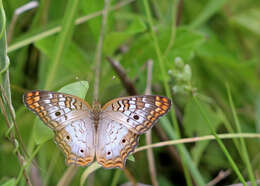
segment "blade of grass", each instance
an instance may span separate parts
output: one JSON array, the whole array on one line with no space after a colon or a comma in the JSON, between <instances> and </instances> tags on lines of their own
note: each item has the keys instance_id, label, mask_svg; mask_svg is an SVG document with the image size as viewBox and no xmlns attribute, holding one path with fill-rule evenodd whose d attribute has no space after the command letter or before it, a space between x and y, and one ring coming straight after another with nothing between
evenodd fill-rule
<instances>
[{"instance_id":1,"label":"blade of grass","mask_svg":"<svg viewBox=\"0 0 260 186\"><path fill-rule=\"evenodd\" d=\"M45 89L50 89L51 85L54 80L57 69L58 71L58 66L70 42L73 33L74 27L74 23L76 18L79 2L79 0L70 0L67 5L61 29L62 29L60 35L59 35L55 44L54 52L52 60L52 64L50 66L45 86Z\"/></svg>"},{"instance_id":2,"label":"blade of grass","mask_svg":"<svg viewBox=\"0 0 260 186\"><path fill-rule=\"evenodd\" d=\"M121 169L116 169L112 180L111 186L116 186L118 183L118 181L120 177L121 173Z\"/></svg>"},{"instance_id":3,"label":"blade of grass","mask_svg":"<svg viewBox=\"0 0 260 186\"><path fill-rule=\"evenodd\" d=\"M166 92L167 97L171 98L171 92L167 82L167 74L163 60L161 52L159 47L158 40L154 31L153 26L152 19L149 6L147 0L143 0L143 2L147 18L148 18L148 23L150 27L150 30L153 41L154 46L159 63L161 73L163 78L163 82L164 88ZM192 161L189 154L184 145L181 144L177 146L178 150L179 150L183 165L185 177L187 184L191 183L191 179L189 173L188 175L187 166L188 166L194 178L198 185L205 185L205 183L202 177ZM176 131L176 139L180 138L180 130L177 121L174 107L172 107L171 111L171 115L173 122L174 127ZM189 163L185 162L189 161Z\"/></svg>"},{"instance_id":4,"label":"blade of grass","mask_svg":"<svg viewBox=\"0 0 260 186\"><path fill-rule=\"evenodd\" d=\"M215 137L217 142L224 153L230 164L234 171L237 175L240 180L243 184L245 186L246 186L246 182L238 168L228 151L223 143L215 131L212 125L207 116L202 109L196 97L194 95L193 98L197 105L200 111L202 116L205 120L211 131L211 132Z\"/></svg>"},{"instance_id":5,"label":"blade of grass","mask_svg":"<svg viewBox=\"0 0 260 186\"><path fill-rule=\"evenodd\" d=\"M232 128L231 123L230 123L225 115L221 109L220 111L220 116L222 117L223 123L229 133L234 133L234 129ZM233 141L239 153L240 153L241 150L240 149L239 141L237 139L233 139Z\"/></svg>"},{"instance_id":6,"label":"blade of grass","mask_svg":"<svg viewBox=\"0 0 260 186\"><path fill-rule=\"evenodd\" d=\"M180 2L179 0L171 2L173 3L173 8L172 19L171 32L170 39L168 43L168 45L163 54L164 58L166 58L172 48L174 44L176 33L176 28L177 30L176 23L176 19L178 10L178 6Z\"/></svg>"},{"instance_id":7,"label":"blade of grass","mask_svg":"<svg viewBox=\"0 0 260 186\"><path fill-rule=\"evenodd\" d=\"M61 28L61 32L56 40L51 63L49 66L47 78L45 84L44 89L51 89L52 82L54 81L56 72L57 72L58 68L58 66L70 42L75 24L74 24L76 17L78 8L79 0L70 0L67 5L66 7L65 14L63 19ZM36 143L32 144L32 148L34 148L35 144Z\"/></svg>"},{"instance_id":8,"label":"blade of grass","mask_svg":"<svg viewBox=\"0 0 260 186\"><path fill-rule=\"evenodd\" d=\"M198 16L198 18L197 16L191 24L190 27L193 29L204 23L213 15L221 8L222 8L227 1L228 0L210 0L205 7Z\"/></svg>"},{"instance_id":9,"label":"blade of grass","mask_svg":"<svg viewBox=\"0 0 260 186\"><path fill-rule=\"evenodd\" d=\"M240 138L241 148L242 158L247 168L249 176L250 181L253 186L256 186L256 180L253 171L250 161L248 153L245 142L246 141L242 138ZM233 100L231 94L230 88L228 84L226 84L227 91L230 107L231 105L232 114L234 118L236 127L238 133L241 133L242 131L240 125L240 124L236 111Z\"/></svg>"},{"instance_id":10,"label":"blade of grass","mask_svg":"<svg viewBox=\"0 0 260 186\"><path fill-rule=\"evenodd\" d=\"M196 166L191 158L189 153L185 147L182 143L178 143L176 144L180 144L176 147L182 150L184 162L188 167L191 173L194 178L194 179L198 178L200 179L201 177L201 180L194 180L199 184L197 185L205 185L204 181L201 176L199 171L198 171ZM161 125L166 133L171 139L175 139L175 141L182 140L182 139L177 138L176 132L172 129L172 125L171 125L170 121L165 118L162 118L160 119Z\"/></svg>"},{"instance_id":11,"label":"blade of grass","mask_svg":"<svg viewBox=\"0 0 260 186\"><path fill-rule=\"evenodd\" d=\"M23 47L42 39L55 34L61 31L63 26L56 24L53 25L55 26L51 25L48 27L40 30L35 33L35 31L33 31L22 36L14 43L13 43L8 47L7 51L8 53L16 50ZM98 17L96 16L100 16L103 14L103 10L101 10L91 14L77 18L75 22L76 25L81 24L89 20ZM128 1L124 1L120 2L114 6L109 8L108 11L113 11L125 6L135 1L136 0L126 0Z\"/></svg>"},{"instance_id":12,"label":"blade of grass","mask_svg":"<svg viewBox=\"0 0 260 186\"><path fill-rule=\"evenodd\" d=\"M15 119L15 113L14 108L12 104L11 93L9 74L9 63L10 65L9 59L7 55L7 51L6 30L6 19L5 12L3 6L2 0L0 0L0 10L1 18L0 23L1 27L0 38L0 87L1 96L0 94L1 105L1 109L0 109L5 118L6 123L8 127L7 133L10 138L9 138L12 143L14 147L14 152L16 155L19 161L20 166L20 170L22 170L25 161L25 156L23 152L26 152L21 139L20 134L17 127ZM24 178L27 184L27 185L31 185L31 182L29 177L26 171L21 171L21 177L24 174ZM21 146L23 151L20 151L20 147L19 149L20 144L22 144ZM13 129L12 131L14 125L15 132Z\"/></svg>"}]
</instances>

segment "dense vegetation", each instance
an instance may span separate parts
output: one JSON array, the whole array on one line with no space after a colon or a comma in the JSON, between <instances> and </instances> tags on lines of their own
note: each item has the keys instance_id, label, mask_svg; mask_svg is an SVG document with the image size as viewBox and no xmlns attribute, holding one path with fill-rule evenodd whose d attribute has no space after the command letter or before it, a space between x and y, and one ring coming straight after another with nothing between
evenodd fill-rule
<instances>
[{"instance_id":1,"label":"dense vegetation","mask_svg":"<svg viewBox=\"0 0 260 186\"><path fill-rule=\"evenodd\" d=\"M180 0L104 0L54 0L35 1L32 8L25 10L24 5L28 5L29 0L1 0L0 63L0 79L1 83L0 116L0 185L57 185L77 185L81 184L96 185L120 185L127 182L160 185L221 185L251 182L254 186L259 178L260 162L259 146L260 118L260 81L259 76L260 52L260 1L254 0L243 1L213 0L188 1ZM70 93L86 99L91 104L96 97L103 104L112 99L122 96L147 93L150 87L153 94L163 95L172 99L174 105L167 115L152 129L152 143L166 142L159 147L137 152L126 161L126 169L103 169L96 164L86 167L69 167L64 161L65 157L52 140L54 135L33 113L27 110L22 101L22 95L29 90L40 89ZM150 144L146 139L150 135L141 135L138 147ZM155 158L148 161L147 152ZM148 81L151 74L151 86ZM155 169L150 168L154 165Z\"/></svg>"}]
</instances>

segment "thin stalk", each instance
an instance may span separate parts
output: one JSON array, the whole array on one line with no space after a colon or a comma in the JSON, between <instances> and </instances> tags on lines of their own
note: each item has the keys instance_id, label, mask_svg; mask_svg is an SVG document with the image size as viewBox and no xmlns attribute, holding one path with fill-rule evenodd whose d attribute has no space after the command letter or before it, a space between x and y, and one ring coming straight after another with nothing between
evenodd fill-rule
<instances>
[{"instance_id":1,"label":"thin stalk","mask_svg":"<svg viewBox=\"0 0 260 186\"><path fill-rule=\"evenodd\" d=\"M150 148L156 148L168 146L173 145L189 143L193 143L198 142L212 140L216 140L216 139L214 135L209 135L205 136L196 137L188 138L184 138L176 140L165 141L148 145L143 146L135 149L134 153L136 153L140 151L146 150ZM256 133L236 133L232 134L229 133L225 134L217 134L220 139L229 139L246 138L260 138L260 134Z\"/></svg>"},{"instance_id":2,"label":"thin stalk","mask_svg":"<svg viewBox=\"0 0 260 186\"><path fill-rule=\"evenodd\" d=\"M166 69L164 64L162 55L159 46L157 37L153 28L153 24L149 6L147 0L143 0L145 11L148 19L148 23L150 27L150 30L154 45L155 50L158 58L160 69L162 75L164 88L166 92L167 98L168 96L171 100L172 99L171 94L171 92L167 82L167 73L165 69ZM203 185L205 184L199 172L196 168L195 166L189 164L187 165L184 160L185 159L191 159L188 152L182 144L181 144L177 146L177 147L180 152L180 154L183 166L185 176L187 184L191 184L191 179L189 174L187 170L188 165L195 179L199 185ZM174 106L173 106L170 113L172 118L174 127L176 131L176 139L180 138L180 131L176 117L175 112ZM184 153L188 153L185 156Z\"/></svg>"},{"instance_id":3,"label":"thin stalk","mask_svg":"<svg viewBox=\"0 0 260 186\"><path fill-rule=\"evenodd\" d=\"M18 158L21 169L20 169L21 171L23 167L25 162L25 158L24 158L23 154L20 153L19 148L19 144L15 138L14 134L13 134L11 130L10 134L10 138L9 138L12 143L14 147L14 151ZM7 125L10 130L11 128L11 123L9 121L6 110L5 109L4 103L1 96L0 97L0 109L3 115ZM26 181L28 186L32 185L28 175L27 175L26 171L22 171L21 174L23 173L24 177Z\"/></svg>"},{"instance_id":4,"label":"thin stalk","mask_svg":"<svg viewBox=\"0 0 260 186\"><path fill-rule=\"evenodd\" d=\"M102 167L101 166L100 163L99 165L96 161L93 163L85 169L81 176L80 181L80 186L83 186L89 175L94 172L98 169Z\"/></svg>"},{"instance_id":5,"label":"thin stalk","mask_svg":"<svg viewBox=\"0 0 260 186\"><path fill-rule=\"evenodd\" d=\"M240 180L243 184L245 186L246 186L246 182L242 175L237 166L230 155L225 146L219 137L216 133L212 125L207 116L202 109L196 97L194 95L193 98L197 105L203 117L207 123L210 129L212 134L213 134L216 139L217 142L224 153L226 157L231 165L235 173L236 173Z\"/></svg>"},{"instance_id":6,"label":"thin stalk","mask_svg":"<svg viewBox=\"0 0 260 186\"><path fill-rule=\"evenodd\" d=\"M243 138L240 138L241 148L242 158L247 168L249 176L250 181L253 186L256 186L256 180L253 171L250 161L250 160L246 146L245 141ZM242 130L241 129L240 124L236 111L233 100L231 94L230 88L228 84L226 84L227 91L228 95L229 103L231 107L232 113L234 118L237 131L237 132L241 133Z\"/></svg>"},{"instance_id":7,"label":"thin stalk","mask_svg":"<svg viewBox=\"0 0 260 186\"><path fill-rule=\"evenodd\" d=\"M2 22L0 34L0 38L4 37L6 28L6 17L5 12L3 6L2 0L0 0L0 5L1 11L0 9L2 21L0 22Z\"/></svg>"},{"instance_id":8,"label":"thin stalk","mask_svg":"<svg viewBox=\"0 0 260 186\"><path fill-rule=\"evenodd\" d=\"M9 59L7 55L7 51L6 30L6 18L2 0L0 0L0 9L1 19L0 24L1 28L0 35L0 49L1 47L0 54L0 93L1 91L0 100L0 109L3 115L6 122L8 128L7 133L10 138L8 139L10 140L14 147L14 152L16 155L18 159L21 169L19 170L21 170L24 164L25 160L25 156L21 150L20 152L19 145L19 141L22 145L22 141L18 139L15 138L20 136L16 127L17 127L15 119L15 112L12 104L11 93L10 85L9 72L9 63L10 65ZM32 185L29 177L26 171L22 170L24 171L21 171L21 178L23 174L26 182L28 186ZM17 133L17 136L15 135L15 131L13 130L12 129L14 125Z\"/></svg>"},{"instance_id":9,"label":"thin stalk","mask_svg":"<svg viewBox=\"0 0 260 186\"><path fill-rule=\"evenodd\" d=\"M23 165L19 172L18 176L16 180L16 184L14 185L17 185L21 179L22 177L23 171L28 168L36 155L40 149L41 147L41 145L39 145L32 154L30 158L28 160L25 165Z\"/></svg>"},{"instance_id":10,"label":"thin stalk","mask_svg":"<svg viewBox=\"0 0 260 186\"><path fill-rule=\"evenodd\" d=\"M94 92L94 101L96 101L98 100L99 90L99 83L100 77L102 52L104 37L106 27L107 23L107 21L108 9L110 4L110 0L105 0L104 10L103 13L101 29L100 34L96 51L95 60L95 75Z\"/></svg>"},{"instance_id":11,"label":"thin stalk","mask_svg":"<svg viewBox=\"0 0 260 186\"><path fill-rule=\"evenodd\" d=\"M150 176L152 181L152 185L154 186L158 186L157 176L156 173L156 169L153 152L152 149L148 149L147 152L147 157L149 166ZM152 91L151 92L152 80L152 72L153 62L152 60L148 60L147 65L147 77L146 86L145 95L151 95ZM152 131L150 130L145 134L146 136L146 144L149 145L152 143Z\"/></svg>"},{"instance_id":12,"label":"thin stalk","mask_svg":"<svg viewBox=\"0 0 260 186\"><path fill-rule=\"evenodd\" d=\"M79 167L77 166L71 165L73 166L70 166L68 167L63 175L59 181L57 185L58 186L66 186L70 185L71 182L73 178L77 172L77 171Z\"/></svg>"}]
</instances>

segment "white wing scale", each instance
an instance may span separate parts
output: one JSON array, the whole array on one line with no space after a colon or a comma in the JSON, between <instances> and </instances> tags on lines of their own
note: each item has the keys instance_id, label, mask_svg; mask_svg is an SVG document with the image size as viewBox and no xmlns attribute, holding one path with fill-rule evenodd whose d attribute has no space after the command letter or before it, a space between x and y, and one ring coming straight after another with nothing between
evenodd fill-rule
<instances>
[{"instance_id":1,"label":"white wing scale","mask_svg":"<svg viewBox=\"0 0 260 186\"><path fill-rule=\"evenodd\" d=\"M127 157L129 153L131 153L138 144L138 135L134 133L130 130L124 125L116 121L111 119L106 113L102 113L97 132L96 156L97 161L104 167L107 168L113 168L118 167L122 168L125 166L125 162Z\"/></svg>"}]
</instances>

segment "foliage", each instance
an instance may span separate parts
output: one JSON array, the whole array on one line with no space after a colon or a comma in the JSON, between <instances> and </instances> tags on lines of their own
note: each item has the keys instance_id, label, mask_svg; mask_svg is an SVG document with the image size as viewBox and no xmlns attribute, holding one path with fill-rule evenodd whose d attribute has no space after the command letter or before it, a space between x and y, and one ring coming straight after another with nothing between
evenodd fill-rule
<instances>
[{"instance_id":1,"label":"foliage","mask_svg":"<svg viewBox=\"0 0 260 186\"><path fill-rule=\"evenodd\" d=\"M107 62L106 57L119 61L138 93L143 94L146 86L147 72L146 63L149 59L153 59L152 93L171 97L175 108L157 124L169 140L198 137L223 133L260 133L260 81L258 75L260 60L260 1L254 0L246 1L208 0L192 1L174 0L142 0L110 0L108 16L106 24L102 51L99 87L99 101L103 104L114 98L129 95L114 68ZM35 185L36 181L46 185L56 185L66 179L67 166L64 162L64 157L52 140L54 134L42 124L22 103L22 96L26 91L36 89L46 89L52 91L59 91L76 95L86 99L89 103L93 102L93 92L96 75L96 56L98 52L97 46L102 33L102 11L106 1L84 0L51 0L40 1L37 8L20 13L20 7L30 2L29 0L1 1L0 37L0 66L1 100L9 99L9 104L4 100L7 119L11 125L7 126L4 110L0 114L0 136L1 140L0 163L4 168L0 170L0 185L28 184L23 177L23 168ZM222 170L231 173L218 182L219 185L248 181L254 182L260 168L258 147L259 139L235 139L229 140L195 142L191 144L177 144L178 155L173 155L167 147L153 148L158 185L184 185L194 183L199 185L209 183ZM145 150L137 153L127 161L127 169L131 176L122 170L107 170L96 166L76 168L72 175L71 185L83 184L89 172L94 171L94 185L121 184L134 180L141 183L152 184ZM153 127L153 144L163 140L159 131ZM17 152L25 156L25 165L19 164ZM139 146L146 145L144 134L140 139ZM12 106L15 111L15 123L12 117ZM23 154L23 143L28 154ZM184 169L180 169L180 164L184 164ZM180 127L180 132L175 124Z\"/></svg>"}]
</instances>

